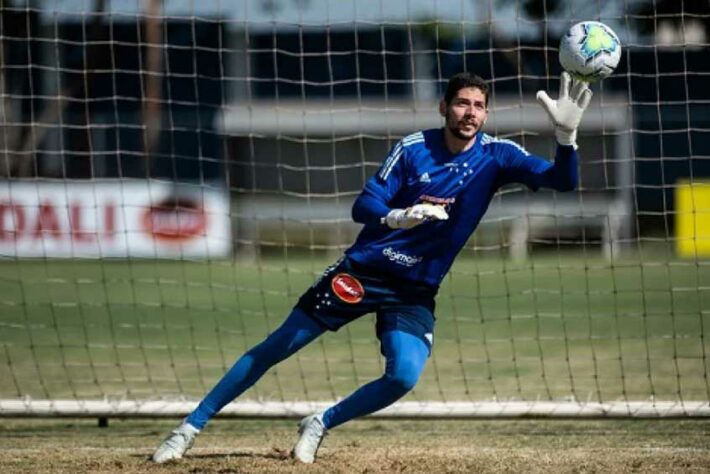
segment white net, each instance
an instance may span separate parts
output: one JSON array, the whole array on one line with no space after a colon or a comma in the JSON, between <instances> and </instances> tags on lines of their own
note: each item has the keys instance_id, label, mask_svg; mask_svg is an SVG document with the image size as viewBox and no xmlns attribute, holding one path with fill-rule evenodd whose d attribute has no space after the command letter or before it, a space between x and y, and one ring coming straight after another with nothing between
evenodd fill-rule
<instances>
[{"instance_id":1,"label":"white net","mask_svg":"<svg viewBox=\"0 0 710 474\"><path fill-rule=\"evenodd\" d=\"M348 247L360 228L349 218L352 201L398 139L416 130L441 126L436 104L450 75L467 69L491 81L491 113L486 132L513 140L543 157L555 154L552 132L534 98L537 89L557 89L559 37L571 23L587 19L604 21L619 33L625 50L616 75L594 86L595 96L580 130L580 188L572 193L532 192L516 185L502 189L440 289L433 357L415 390L387 414L514 416L522 414L636 416L709 414L710 236L710 94L707 87L710 7L680 2L580 2L448 1L368 2L315 0L223 2L101 1L60 0L41 2L2 0L0 40L0 255L0 414L173 415L187 413L241 354L276 328L311 282ZM225 413L273 415L300 414L344 396L384 370L371 314L323 337L272 370Z\"/></svg>"}]
</instances>

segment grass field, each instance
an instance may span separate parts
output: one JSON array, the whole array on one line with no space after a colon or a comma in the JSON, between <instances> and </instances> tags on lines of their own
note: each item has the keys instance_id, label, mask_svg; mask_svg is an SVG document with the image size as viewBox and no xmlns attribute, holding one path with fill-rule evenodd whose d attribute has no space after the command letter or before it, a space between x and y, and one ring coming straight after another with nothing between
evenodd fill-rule
<instances>
[{"instance_id":1,"label":"grass field","mask_svg":"<svg viewBox=\"0 0 710 474\"><path fill-rule=\"evenodd\" d=\"M708 369L710 309L710 265L664 259L651 255L609 263L578 255L538 258L519 265L499 259L460 258L438 296L434 354L412 398L441 400L540 399L575 398L579 400L664 399L708 400ZM300 294L331 260L297 255L260 259L260 264L232 262L78 261L17 261L0 263L0 345L0 399L29 395L34 398L143 398L200 397L244 349L259 341L282 321ZM247 396L267 400L333 400L381 373L382 363L370 315L335 333L328 334L268 374Z\"/></svg>"},{"instance_id":2,"label":"grass field","mask_svg":"<svg viewBox=\"0 0 710 474\"><path fill-rule=\"evenodd\" d=\"M326 438L315 465L297 465L287 456L295 439L295 420L215 420L198 439L194 447L183 461L160 466L151 464L147 459L154 448L176 422L165 420L111 420L107 428L98 428L94 420L12 420L4 420L0 428L0 441L3 453L0 457L0 473L47 472L86 473L107 472L192 473L299 473L462 472L591 473L598 472L621 473L660 472L697 473L710 471L710 420L437 420L407 421L357 420L335 430Z\"/></svg>"},{"instance_id":3,"label":"grass field","mask_svg":"<svg viewBox=\"0 0 710 474\"><path fill-rule=\"evenodd\" d=\"M460 258L438 296L434 354L417 388L406 400L593 400L709 400L708 369L710 310L710 264L668 259L661 254L640 255L613 263L575 253L515 264L499 259ZM258 266L250 262L56 261L9 261L0 263L0 398L199 399L238 355L278 325L301 293L331 260L297 255L263 257ZM367 420L342 426L327 440L319 463L310 472L710 472L710 420ZM145 460L176 420L111 420L108 428L97 428L95 420L5 419L2 424L0 472L306 472L286 457L295 437L294 420L215 420L186 461L165 467L152 466ZM245 397L262 400L333 400L380 374L383 366L370 315L324 337L267 374Z\"/></svg>"}]
</instances>

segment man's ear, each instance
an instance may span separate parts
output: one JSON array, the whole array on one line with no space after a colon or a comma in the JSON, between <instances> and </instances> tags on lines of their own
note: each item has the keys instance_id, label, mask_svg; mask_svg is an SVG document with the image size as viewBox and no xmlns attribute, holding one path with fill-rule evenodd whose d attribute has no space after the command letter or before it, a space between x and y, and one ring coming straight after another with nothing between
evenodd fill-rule
<instances>
[{"instance_id":1,"label":"man's ear","mask_svg":"<svg viewBox=\"0 0 710 474\"><path fill-rule=\"evenodd\" d=\"M439 112L442 117L446 117L446 113L447 105L445 101L443 100L441 100L439 104Z\"/></svg>"}]
</instances>

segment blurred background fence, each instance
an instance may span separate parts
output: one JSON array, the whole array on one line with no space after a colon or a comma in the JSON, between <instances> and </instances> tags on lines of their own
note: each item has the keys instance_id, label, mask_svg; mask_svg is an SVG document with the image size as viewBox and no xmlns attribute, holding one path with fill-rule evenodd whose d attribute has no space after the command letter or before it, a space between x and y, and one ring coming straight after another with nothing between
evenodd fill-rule
<instances>
[{"instance_id":1,"label":"blurred background fence","mask_svg":"<svg viewBox=\"0 0 710 474\"><path fill-rule=\"evenodd\" d=\"M470 69L491 81L493 115L487 131L516 139L534 151L548 156L552 150L548 127L539 123L531 102L536 90L553 87L560 68L555 50L570 18L600 17L618 31L624 41L624 56L616 75L599 86L594 106L601 119L582 127L582 191L598 194L624 194L624 238L670 232L674 223L673 191L676 181L710 175L708 130L707 53L708 15L706 2L607 2L601 7L584 2L492 1L480 6L468 1L341 4L319 1L178 2L146 1L68 1L39 2L2 0L2 164L0 172L9 178L93 179L114 178L150 178L228 188L233 196L275 193L301 197L336 196L348 202L398 138L412 130L440 125L434 107L450 74ZM622 109L623 119L602 119L607 108Z\"/></svg>"}]
</instances>

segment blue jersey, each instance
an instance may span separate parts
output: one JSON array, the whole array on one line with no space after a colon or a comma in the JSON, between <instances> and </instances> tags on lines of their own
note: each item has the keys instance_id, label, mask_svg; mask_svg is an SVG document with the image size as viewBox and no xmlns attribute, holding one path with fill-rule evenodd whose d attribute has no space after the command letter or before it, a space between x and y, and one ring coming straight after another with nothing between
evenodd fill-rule
<instances>
[{"instance_id":1,"label":"blue jersey","mask_svg":"<svg viewBox=\"0 0 710 474\"><path fill-rule=\"evenodd\" d=\"M532 155L516 143L478 132L474 145L469 150L452 155L445 146L443 129L431 129L412 134L399 141L393 148L376 175L369 179L353 207L353 220L365 224L355 242L346 252L349 257L359 263L395 278L419 282L438 287L457 255L479 223L496 191L506 183L523 183L533 190L546 187L562 191L573 190L577 182L577 154L572 146L558 146L554 162ZM445 206L450 218L444 221L429 221L410 229L391 229L381 221L391 209L404 208L426 202Z\"/></svg>"}]
</instances>

